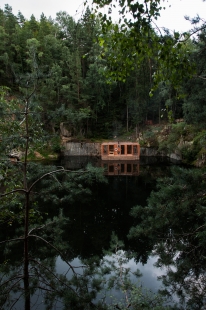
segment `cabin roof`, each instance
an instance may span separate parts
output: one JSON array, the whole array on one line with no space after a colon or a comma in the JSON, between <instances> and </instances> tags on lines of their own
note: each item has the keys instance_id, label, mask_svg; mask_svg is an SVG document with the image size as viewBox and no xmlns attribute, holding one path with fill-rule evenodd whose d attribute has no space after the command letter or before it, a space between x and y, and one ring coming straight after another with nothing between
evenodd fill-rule
<instances>
[{"instance_id":1,"label":"cabin roof","mask_svg":"<svg viewBox=\"0 0 206 310\"><path fill-rule=\"evenodd\" d=\"M137 145L140 143L136 142L125 142L115 141L113 142L103 142L102 145L110 145L119 144L130 145L134 145L132 144Z\"/></svg>"}]
</instances>

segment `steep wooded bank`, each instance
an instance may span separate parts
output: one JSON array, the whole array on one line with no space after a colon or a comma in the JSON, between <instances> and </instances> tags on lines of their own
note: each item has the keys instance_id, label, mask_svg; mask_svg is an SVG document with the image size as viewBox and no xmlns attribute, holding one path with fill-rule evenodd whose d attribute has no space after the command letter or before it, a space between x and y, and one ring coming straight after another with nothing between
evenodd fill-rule
<instances>
[{"instance_id":1,"label":"steep wooded bank","mask_svg":"<svg viewBox=\"0 0 206 310\"><path fill-rule=\"evenodd\" d=\"M204 129L200 131L194 126L188 125L184 122L172 125L171 124L144 126L136 139L135 133L130 132L130 136L126 135L116 137L110 140L115 141L122 141L139 142L141 146L140 151L141 156L154 156L167 157L173 160L178 161L198 167L202 167L205 166L206 159L205 138L206 133ZM69 141L64 138L62 140L62 155L67 156L93 156L100 157L101 153L101 142L94 142L83 140L80 142L75 142Z\"/></svg>"}]
</instances>

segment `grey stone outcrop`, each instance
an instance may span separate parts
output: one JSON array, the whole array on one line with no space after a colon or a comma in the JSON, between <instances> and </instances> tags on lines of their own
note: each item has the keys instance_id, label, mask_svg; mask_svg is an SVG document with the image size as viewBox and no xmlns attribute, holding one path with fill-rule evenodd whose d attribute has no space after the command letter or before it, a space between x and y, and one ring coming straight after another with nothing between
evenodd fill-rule
<instances>
[{"instance_id":1,"label":"grey stone outcrop","mask_svg":"<svg viewBox=\"0 0 206 310\"><path fill-rule=\"evenodd\" d=\"M68 143L64 143L64 147L63 154L65 156L97 156L97 157L101 156L101 143L97 143L75 142L66 142Z\"/></svg>"}]
</instances>

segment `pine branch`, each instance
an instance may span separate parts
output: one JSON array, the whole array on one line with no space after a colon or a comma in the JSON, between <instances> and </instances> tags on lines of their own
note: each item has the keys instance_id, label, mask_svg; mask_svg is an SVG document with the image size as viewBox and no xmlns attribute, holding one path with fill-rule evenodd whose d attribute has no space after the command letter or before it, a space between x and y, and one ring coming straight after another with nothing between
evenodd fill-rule
<instances>
[{"instance_id":1,"label":"pine branch","mask_svg":"<svg viewBox=\"0 0 206 310\"><path fill-rule=\"evenodd\" d=\"M21 241L25 239L26 238L20 237L18 238L12 239L1 241L0 244L1 244L14 241L20 241L21 239Z\"/></svg>"},{"instance_id":2,"label":"pine branch","mask_svg":"<svg viewBox=\"0 0 206 310\"><path fill-rule=\"evenodd\" d=\"M80 174L80 173L82 174L88 172L86 171L81 171L83 172L69 170L65 169L64 168L63 166L61 169L56 170L46 173L39 178L35 181L33 183L29 188L28 190L21 188L23 189L16 189L4 194L0 194L0 198L3 197L19 192L22 193L20 192L27 194L25 193L30 193L32 189L37 183L43 179L48 176L51 176L56 173L61 172L71 172Z\"/></svg>"},{"instance_id":3,"label":"pine branch","mask_svg":"<svg viewBox=\"0 0 206 310\"><path fill-rule=\"evenodd\" d=\"M27 193L27 190L23 189L15 189L17 190L13 190L4 194L0 194L0 198L3 197L13 194L19 192Z\"/></svg>"},{"instance_id":4,"label":"pine branch","mask_svg":"<svg viewBox=\"0 0 206 310\"><path fill-rule=\"evenodd\" d=\"M23 292L21 295L20 293L20 295L13 303L10 308L10 310L12 310L14 306L20 299L24 294Z\"/></svg>"},{"instance_id":5,"label":"pine branch","mask_svg":"<svg viewBox=\"0 0 206 310\"><path fill-rule=\"evenodd\" d=\"M36 184L43 179L48 176L50 176L56 173L61 172L71 172L80 174L80 173L79 171L75 171L75 172L71 170L64 169L64 167L60 168L62 169L59 169L46 173L39 178L35 181L33 183L28 190L28 194ZM81 173L84 173L87 171L82 171Z\"/></svg>"},{"instance_id":6,"label":"pine branch","mask_svg":"<svg viewBox=\"0 0 206 310\"><path fill-rule=\"evenodd\" d=\"M79 268L83 268L86 266L82 266L74 267L69 263L60 250L59 250L53 245L45 239L37 235L28 235L29 237L33 237L41 240L48 245L54 249L63 259L68 265L70 267L74 274L76 274L75 270L73 270Z\"/></svg>"},{"instance_id":7,"label":"pine branch","mask_svg":"<svg viewBox=\"0 0 206 310\"><path fill-rule=\"evenodd\" d=\"M30 235L32 231L36 230L40 230L45 228L48 227L48 226L53 224L57 222L58 221L53 221L48 223L47 223L38 227L35 227L31 229L28 233L28 235Z\"/></svg>"},{"instance_id":8,"label":"pine branch","mask_svg":"<svg viewBox=\"0 0 206 310\"><path fill-rule=\"evenodd\" d=\"M77 294L73 288L69 286L63 281L54 274L51 270L52 269L50 269L46 266L38 261L34 259L31 259L29 260L34 262L45 269L46 270L51 274L52 274L53 277L57 279L55 280L59 280L57 281L63 284L63 285L70 289L76 294Z\"/></svg>"},{"instance_id":9,"label":"pine branch","mask_svg":"<svg viewBox=\"0 0 206 310\"><path fill-rule=\"evenodd\" d=\"M200 76L196 76L196 77L201 79L206 80L206 77Z\"/></svg>"},{"instance_id":10,"label":"pine branch","mask_svg":"<svg viewBox=\"0 0 206 310\"><path fill-rule=\"evenodd\" d=\"M16 276L12 278L10 278L6 281L1 284L0 287L2 287L8 283L16 279L20 279L14 283L10 288L9 286L8 292L10 292L13 287L21 280L23 279L23 274L20 276L21 275L17 276Z\"/></svg>"}]
</instances>

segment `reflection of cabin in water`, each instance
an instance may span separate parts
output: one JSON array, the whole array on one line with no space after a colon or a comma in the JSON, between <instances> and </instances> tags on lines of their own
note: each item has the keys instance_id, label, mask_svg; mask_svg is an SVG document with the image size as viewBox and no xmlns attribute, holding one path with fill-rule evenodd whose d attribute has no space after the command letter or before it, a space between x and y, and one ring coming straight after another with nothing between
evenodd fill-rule
<instances>
[{"instance_id":1,"label":"reflection of cabin in water","mask_svg":"<svg viewBox=\"0 0 206 310\"><path fill-rule=\"evenodd\" d=\"M132 176L139 175L139 161L127 161L129 160L123 161L113 161L115 162L104 160L106 161L102 161L101 165L104 169L104 174L107 175L127 175Z\"/></svg>"},{"instance_id":2,"label":"reflection of cabin in water","mask_svg":"<svg viewBox=\"0 0 206 310\"><path fill-rule=\"evenodd\" d=\"M139 160L140 156L140 147L139 143L125 142L110 142L106 143L102 143L101 148L101 159L104 160Z\"/></svg>"}]
</instances>

